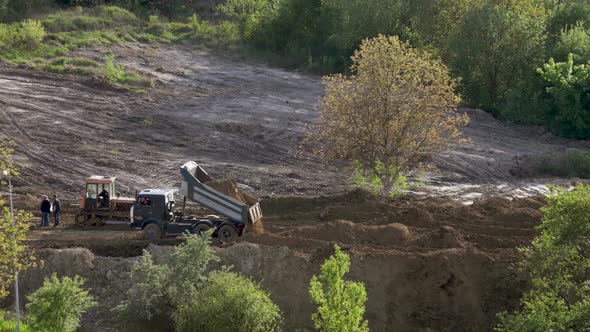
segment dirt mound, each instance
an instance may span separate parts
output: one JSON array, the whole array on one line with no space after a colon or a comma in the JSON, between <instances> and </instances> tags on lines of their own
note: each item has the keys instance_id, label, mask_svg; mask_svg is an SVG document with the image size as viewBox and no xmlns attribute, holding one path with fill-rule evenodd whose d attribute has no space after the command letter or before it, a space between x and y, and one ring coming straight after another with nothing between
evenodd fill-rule
<instances>
[{"instance_id":1,"label":"dirt mound","mask_svg":"<svg viewBox=\"0 0 590 332\"><path fill-rule=\"evenodd\" d=\"M288 231L282 234L289 237L313 239L351 244L358 243L382 245L384 246L393 245L393 246L406 243L412 239L412 235L408 227L402 224L374 225L366 225L344 220L339 220L334 222L330 222L314 226L305 226Z\"/></svg>"},{"instance_id":2,"label":"dirt mound","mask_svg":"<svg viewBox=\"0 0 590 332\"><path fill-rule=\"evenodd\" d=\"M256 204L258 200L251 196L243 192L239 187L238 183L234 180L225 179L227 180L215 180L209 181L205 184L229 196L250 206Z\"/></svg>"}]
</instances>

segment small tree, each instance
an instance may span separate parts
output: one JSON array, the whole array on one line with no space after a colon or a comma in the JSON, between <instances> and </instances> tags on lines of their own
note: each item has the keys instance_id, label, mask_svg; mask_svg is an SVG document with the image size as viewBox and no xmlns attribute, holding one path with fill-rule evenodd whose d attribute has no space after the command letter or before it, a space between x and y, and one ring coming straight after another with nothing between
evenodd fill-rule
<instances>
[{"instance_id":1,"label":"small tree","mask_svg":"<svg viewBox=\"0 0 590 332\"><path fill-rule=\"evenodd\" d=\"M550 127L560 135L565 136L586 139L590 137L590 65L574 65L573 55L569 54L567 62L560 62L556 63L552 58L543 67L538 69L538 72L549 85L546 89L549 99L546 103L550 105L552 122Z\"/></svg>"},{"instance_id":2,"label":"small tree","mask_svg":"<svg viewBox=\"0 0 590 332\"><path fill-rule=\"evenodd\" d=\"M240 331L245 332L281 332L282 317L279 307L273 303L268 294L260 288L260 286L249 279L241 276L234 272L222 271L213 271L209 276L209 281L197 295L189 301L180 305L174 315L177 332L207 331L226 332Z\"/></svg>"},{"instance_id":3,"label":"small tree","mask_svg":"<svg viewBox=\"0 0 590 332\"><path fill-rule=\"evenodd\" d=\"M75 332L79 326L81 316L89 309L96 305L90 292L82 288L84 282L78 275L73 278L67 277L60 279L54 274L51 278L46 278L42 287L37 290L28 297L29 302L27 305L28 313L27 318L31 324L37 330L49 332Z\"/></svg>"},{"instance_id":4,"label":"small tree","mask_svg":"<svg viewBox=\"0 0 590 332\"><path fill-rule=\"evenodd\" d=\"M313 302L319 305L317 313L313 314L312 318L314 322L315 328L322 332L364 332L368 331L368 322L363 319L367 297L364 285L361 283L343 280L343 275L349 272L350 264L350 258L336 245L334 254L323 264L319 278L315 276L312 278L309 291Z\"/></svg>"},{"instance_id":5,"label":"small tree","mask_svg":"<svg viewBox=\"0 0 590 332\"><path fill-rule=\"evenodd\" d=\"M143 256L134 266L129 278L134 281L132 287L128 290L126 299L114 309L126 318L138 320L149 320L160 315L168 315L176 308L194 298L198 292L208 280L206 272L208 265L211 261L218 261L219 259L214 253L210 246L210 236L200 236L192 234L186 236L186 242L176 247L167 264L155 264L150 254L145 250Z\"/></svg>"},{"instance_id":6,"label":"small tree","mask_svg":"<svg viewBox=\"0 0 590 332\"><path fill-rule=\"evenodd\" d=\"M380 180L381 192L386 197L402 174L417 166L434 153L445 149L448 143L455 141L461 136L458 127L467 123L467 114L460 115L456 111L460 98L454 93L455 83L449 76L447 68L437 59L432 59L426 52L419 52L397 38L380 35L373 39L364 40L352 58L352 76L335 75L324 77L325 94L320 103L318 120L308 133L306 140L317 147L316 153L325 160L346 159L355 162L369 179L376 178Z\"/></svg>"},{"instance_id":7,"label":"small tree","mask_svg":"<svg viewBox=\"0 0 590 332\"><path fill-rule=\"evenodd\" d=\"M590 331L590 277L588 273L590 266L590 202L590 186L580 186L572 191L557 188L552 190L552 194L547 199L547 206L542 209L544 215L541 226L537 226L541 233L533 242L531 246L520 250L524 255L521 265L522 269L528 273L532 282L532 287L521 300L522 308L512 313L499 313L500 322L495 331L508 332L567 331Z\"/></svg>"},{"instance_id":8,"label":"small tree","mask_svg":"<svg viewBox=\"0 0 590 332\"><path fill-rule=\"evenodd\" d=\"M505 103L509 92L525 81L534 80L534 69L543 60L545 35L545 19L543 7L529 0L488 0L476 2L462 17L450 34L445 52L445 59L455 75L461 77L460 90L471 105L483 108L488 111L499 110Z\"/></svg>"},{"instance_id":9,"label":"small tree","mask_svg":"<svg viewBox=\"0 0 590 332\"><path fill-rule=\"evenodd\" d=\"M34 257L28 252L25 244L26 238L26 234L29 228L29 220L32 214L19 210L14 210L12 214L0 196L0 210L2 214L0 216L0 299L8 296L8 289L14 280L15 272L22 271L26 269L34 264ZM3 176L4 170L13 176L18 175L17 171L17 167L12 158L13 149L10 143L6 143L0 142L0 176ZM0 184L6 185L6 181L2 177Z\"/></svg>"}]
</instances>

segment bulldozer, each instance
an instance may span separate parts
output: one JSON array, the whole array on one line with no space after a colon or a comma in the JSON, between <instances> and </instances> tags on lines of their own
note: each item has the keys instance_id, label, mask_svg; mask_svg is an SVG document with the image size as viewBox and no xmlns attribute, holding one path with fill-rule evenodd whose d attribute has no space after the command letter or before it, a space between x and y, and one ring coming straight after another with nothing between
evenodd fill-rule
<instances>
[{"instance_id":1,"label":"bulldozer","mask_svg":"<svg viewBox=\"0 0 590 332\"><path fill-rule=\"evenodd\" d=\"M75 218L76 224L83 225L101 225L107 220L128 220L129 216L129 212L137 198L120 197L120 195L116 190L116 177L104 176L95 176L88 177L85 181L85 192L84 197L80 198L79 211Z\"/></svg>"}]
</instances>

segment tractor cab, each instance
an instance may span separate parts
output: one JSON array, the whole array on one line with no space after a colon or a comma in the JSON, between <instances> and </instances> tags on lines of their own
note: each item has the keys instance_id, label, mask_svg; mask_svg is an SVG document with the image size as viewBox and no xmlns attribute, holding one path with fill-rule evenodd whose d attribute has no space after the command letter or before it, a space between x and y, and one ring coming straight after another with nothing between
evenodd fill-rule
<instances>
[{"instance_id":1,"label":"tractor cab","mask_svg":"<svg viewBox=\"0 0 590 332\"><path fill-rule=\"evenodd\" d=\"M116 177L102 176L91 176L85 180L86 188L85 196L80 201L80 209L111 209L111 199L113 199L116 192Z\"/></svg>"}]
</instances>

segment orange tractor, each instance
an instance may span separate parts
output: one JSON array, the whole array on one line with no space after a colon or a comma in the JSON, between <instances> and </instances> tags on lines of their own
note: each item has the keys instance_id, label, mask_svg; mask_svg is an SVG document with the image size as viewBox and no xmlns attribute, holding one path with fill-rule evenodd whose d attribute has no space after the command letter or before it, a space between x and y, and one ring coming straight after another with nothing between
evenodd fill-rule
<instances>
[{"instance_id":1,"label":"orange tractor","mask_svg":"<svg viewBox=\"0 0 590 332\"><path fill-rule=\"evenodd\" d=\"M91 176L85 180L86 190L84 197L80 199L80 209L75 219L76 223L82 225L102 224L107 220L129 220L129 212L137 198L132 198L120 197L120 195L116 190L116 177L102 176Z\"/></svg>"}]
</instances>

